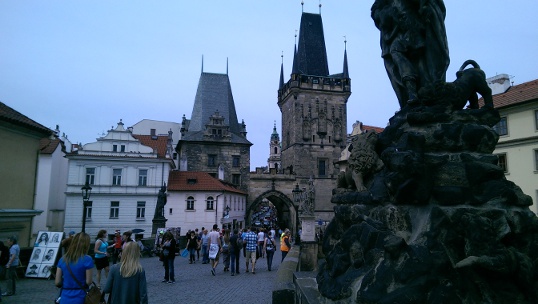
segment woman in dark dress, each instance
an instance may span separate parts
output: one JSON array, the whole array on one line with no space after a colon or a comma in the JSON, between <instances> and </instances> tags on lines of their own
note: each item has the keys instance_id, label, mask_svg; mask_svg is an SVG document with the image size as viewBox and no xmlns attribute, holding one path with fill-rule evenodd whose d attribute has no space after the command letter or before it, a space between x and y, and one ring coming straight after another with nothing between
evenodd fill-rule
<instances>
[{"instance_id":1,"label":"woman in dark dress","mask_svg":"<svg viewBox=\"0 0 538 304\"><path fill-rule=\"evenodd\" d=\"M167 231L164 235L163 242L161 246L163 255L163 263L165 270L164 280L161 282L170 284L175 283L174 268L175 253L176 245L176 241L171 232Z\"/></svg>"}]
</instances>

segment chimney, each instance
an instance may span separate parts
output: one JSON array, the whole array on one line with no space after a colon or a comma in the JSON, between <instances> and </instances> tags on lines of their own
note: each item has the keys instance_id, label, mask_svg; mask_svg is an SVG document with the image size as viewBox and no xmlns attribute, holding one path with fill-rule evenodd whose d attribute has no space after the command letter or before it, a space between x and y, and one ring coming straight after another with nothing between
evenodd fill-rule
<instances>
[{"instance_id":1,"label":"chimney","mask_svg":"<svg viewBox=\"0 0 538 304\"><path fill-rule=\"evenodd\" d=\"M510 76L507 74L500 74L493 77L487 78L486 81L488 85L491 89L492 91L492 95L494 95L504 93L510 88Z\"/></svg>"}]
</instances>

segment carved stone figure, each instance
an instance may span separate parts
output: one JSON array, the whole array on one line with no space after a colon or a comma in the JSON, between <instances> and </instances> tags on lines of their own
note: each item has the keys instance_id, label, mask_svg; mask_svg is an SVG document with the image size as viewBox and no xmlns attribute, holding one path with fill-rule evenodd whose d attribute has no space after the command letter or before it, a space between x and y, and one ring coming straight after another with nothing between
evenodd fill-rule
<instances>
[{"instance_id":1,"label":"carved stone figure","mask_svg":"<svg viewBox=\"0 0 538 304\"><path fill-rule=\"evenodd\" d=\"M484 98L485 106L489 107L493 107L492 92L486 81L486 74L475 61L471 60L465 61L456 74L457 78L453 83L459 87L463 92L463 96L468 96L467 98L470 104L470 109L479 109L477 93L479 93ZM465 69L465 67L470 64L474 68Z\"/></svg>"},{"instance_id":2,"label":"carved stone figure","mask_svg":"<svg viewBox=\"0 0 538 304\"><path fill-rule=\"evenodd\" d=\"M371 14L376 26L380 30L382 55L387 73L402 109L408 103L413 103L418 100L418 90L427 85L439 81L445 81L447 68L449 64L448 45L444 22L446 11L443 0L376 0L371 9Z\"/></svg>"},{"instance_id":3,"label":"carved stone figure","mask_svg":"<svg viewBox=\"0 0 538 304\"><path fill-rule=\"evenodd\" d=\"M158 196L155 212L154 218L164 218L164 206L166 205L167 201L166 188L167 190L166 185L163 185L159 191Z\"/></svg>"},{"instance_id":4,"label":"carved stone figure","mask_svg":"<svg viewBox=\"0 0 538 304\"><path fill-rule=\"evenodd\" d=\"M349 148L351 153L348 160L348 166L351 171L351 175L355 183L356 188L358 192L365 191L366 187L364 184L364 176L378 171L383 167L383 163L376 153L375 148L378 138L377 132L365 132L354 138L350 147Z\"/></svg>"}]
</instances>

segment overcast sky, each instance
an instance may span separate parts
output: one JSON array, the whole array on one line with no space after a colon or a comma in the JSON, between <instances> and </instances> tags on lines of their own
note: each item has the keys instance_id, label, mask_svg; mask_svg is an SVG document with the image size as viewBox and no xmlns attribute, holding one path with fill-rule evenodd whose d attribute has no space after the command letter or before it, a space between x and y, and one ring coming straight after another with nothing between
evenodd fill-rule
<instances>
[{"instance_id":1,"label":"overcast sky","mask_svg":"<svg viewBox=\"0 0 538 304\"><path fill-rule=\"evenodd\" d=\"M226 59L239 122L243 119L247 125L248 139L254 144L251 149L251 169L268 164L270 134L275 120L280 134L281 114L277 105L277 93L282 52L286 82L291 71L295 36L300 24L301 0L266 0L145 1L1 0L0 5L0 100L30 118L52 129L58 124L72 142L84 144L95 140L122 119L126 127L145 119L180 122L183 115L190 119L204 56L204 72L226 73ZM476 60L489 77L504 73L511 75L515 85L538 78L538 0L533 0L454 0L445 2L447 9L446 25L451 61L446 81L453 81L458 68L467 58ZM352 82L352 94L348 102L348 134L353 123L358 120L368 125L383 127L398 108L398 102L388 80L380 54L379 33L370 17L371 0L325 0L321 8L330 74L342 72L344 36L347 40L349 71ZM318 1L305 0L304 12L319 13Z\"/></svg>"}]
</instances>

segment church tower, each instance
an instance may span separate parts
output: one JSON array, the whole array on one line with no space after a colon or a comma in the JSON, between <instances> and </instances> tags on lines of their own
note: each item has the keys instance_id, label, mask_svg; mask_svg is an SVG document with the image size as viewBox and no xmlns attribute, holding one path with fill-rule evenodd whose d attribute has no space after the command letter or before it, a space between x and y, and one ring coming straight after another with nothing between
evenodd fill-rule
<instances>
[{"instance_id":1,"label":"church tower","mask_svg":"<svg viewBox=\"0 0 538 304\"><path fill-rule=\"evenodd\" d=\"M276 121L275 123L272 134L271 135L269 146L270 147L270 151L268 161L268 166L269 170L273 169L274 167L275 171L275 172L279 172L281 169L281 145L280 138L279 134L276 129Z\"/></svg>"},{"instance_id":2,"label":"church tower","mask_svg":"<svg viewBox=\"0 0 538 304\"><path fill-rule=\"evenodd\" d=\"M342 73L334 74L329 74L322 19L321 14L302 13L298 42L295 46L292 72L289 80L284 83L283 69L282 65L278 94L278 105L282 114L282 169L291 169L296 176L300 188L305 187L309 178L313 178L316 189L316 217L328 217L332 212L330 201L332 189L336 187L336 179L339 171L334 164L339 159L341 151L346 147L347 121L347 101L351 93L351 81L349 77L347 62L347 51L344 49L343 68Z\"/></svg>"}]
</instances>

